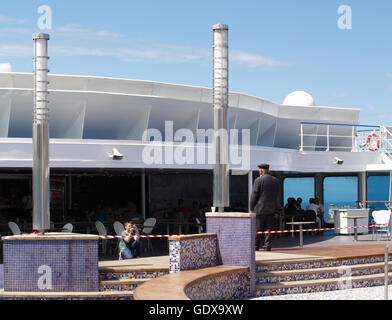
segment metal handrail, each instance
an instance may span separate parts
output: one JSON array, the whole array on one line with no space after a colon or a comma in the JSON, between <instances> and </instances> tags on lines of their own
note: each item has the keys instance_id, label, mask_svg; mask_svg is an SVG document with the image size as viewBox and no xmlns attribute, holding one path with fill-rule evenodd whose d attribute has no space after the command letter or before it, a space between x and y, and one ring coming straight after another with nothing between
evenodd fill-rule
<instances>
[{"instance_id":1,"label":"metal handrail","mask_svg":"<svg viewBox=\"0 0 392 320\"><path fill-rule=\"evenodd\" d=\"M306 124L321 125L325 125L342 126L359 127L365 127L376 128L380 129L381 126L373 125L364 125L356 124L338 123L328 123L316 122L312 122L302 121L304 122L300 122L300 124Z\"/></svg>"},{"instance_id":2,"label":"metal handrail","mask_svg":"<svg viewBox=\"0 0 392 320\"><path fill-rule=\"evenodd\" d=\"M351 153L361 148L361 150L365 151L366 142L360 144L359 142L361 137L363 139L362 142L364 141L363 133L367 132L376 131L380 131L380 138L384 141L383 137L389 134L390 137L392 137L392 133L384 127L373 125L350 124L346 123L334 123L312 122L304 121L300 123L300 151L303 152L305 148L326 148L325 152L329 152L331 148L336 149L351 149ZM326 138L327 145L305 145L304 140L305 137L321 137ZM346 127L351 127L352 131L350 136L346 135L330 134L330 129L335 126ZM308 125L326 126L326 133L305 133L303 127ZM331 146L330 138L337 138L346 139L351 138L352 140L351 146ZM391 141L386 141L384 145L382 142L380 145L380 150L385 148L383 148L386 143L390 148L392 155L392 138ZM357 130L358 126L360 128L372 128L368 130ZM361 133L360 137L358 137L358 133Z\"/></svg>"}]
</instances>

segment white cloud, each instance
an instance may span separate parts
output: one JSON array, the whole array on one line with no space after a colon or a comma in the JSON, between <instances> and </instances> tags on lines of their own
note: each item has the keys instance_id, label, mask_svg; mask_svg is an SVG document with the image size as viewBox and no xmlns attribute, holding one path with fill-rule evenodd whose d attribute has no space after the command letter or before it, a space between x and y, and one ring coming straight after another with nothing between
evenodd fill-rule
<instances>
[{"instance_id":1,"label":"white cloud","mask_svg":"<svg viewBox=\"0 0 392 320\"><path fill-rule=\"evenodd\" d=\"M11 23L22 24L26 22L25 20L17 18L12 18L4 15L0 13L0 23Z\"/></svg>"},{"instance_id":2,"label":"white cloud","mask_svg":"<svg viewBox=\"0 0 392 320\"><path fill-rule=\"evenodd\" d=\"M230 53L230 61L236 62L239 63L243 63L247 65L252 68L259 67L267 67L274 68L279 67L286 66L290 65L290 63L276 59L277 58L262 56L262 55L250 53L242 51L234 51Z\"/></svg>"},{"instance_id":3,"label":"white cloud","mask_svg":"<svg viewBox=\"0 0 392 320\"><path fill-rule=\"evenodd\" d=\"M59 46L50 48L52 55L67 56L89 56L104 57L119 58L128 61L157 60L167 62L185 62L205 59L205 54L203 51L186 49L179 47L160 47L160 46L148 48L88 48L80 46L70 47L57 47Z\"/></svg>"},{"instance_id":4,"label":"white cloud","mask_svg":"<svg viewBox=\"0 0 392 320\"><path fill-rule=\"evenodd\" d=\"M11 72L11 64L9 63L0 63L0 72Z\"/></svg>"},{"instance_id":5,"label":"white cloud","mask_svg":"<svg viewBox=\"0 0 392 320\"><path fill-rule=\"evenodd\" d=\"M13 44L1 44L0 47L0 57L13 57L11 58L20 57L32 56L33 54L33 48L32 46Z\"/></svg>"},{"instance_id":6,"label":"white cloud","mask_svg":"<svg viewBox=\"0 0 392 320\"><path fill-rule=\"evenodd\" d=\"M61 26L54 28L54 33L58 32L62 34L62 36L66 35L75 36L75 35L79 38L89 38L87 39L96 38L120 38L123 36L119 33L118 33L106 30L101 30L95 31L78 24L70 24L62 26Z\"/></svg>"},{"instance_id":7,"label":"white cloud","mask_svg":"<svg viewBox=\"0 0 392 320\"><path fill-rule=\"evenodd\" d=\"M132 39L123 34L118 33L107 30L93 30L85 26L78 24L68 24L59 27L55 27L51 33L51 39L61 39L63 43L67 43L67 45L53 45L49 42L49 53L52 57L57 56L90 56L116 58L126 61L136 62L141 61L156 61L169 63L208 62L212 60L212 49L198 48L188 46L160 43L153 41ZM230 52L230 62L234 64L240 64L250 68L257 68L262 67L277 68L291 65L289 63L272 57L268 57L258 54L234 50ZM32 56L33 52L33 46L16 44L3 44L0 44L0 57L25 57ZM27 28L13 27L0 28L0 35L14 35L19 34L32 35L31 31ZM12 19L0 15L0 23L2 19L12 21Z\"/></svg>"},{"instance_id":8,"label":"white cloud","mask_svg":"<svg viewBox=\"0 0 392 320\"><path fill-rule=\"evenodd\" d=\"M332 96L338 98L342 98L346 96L346 93L344 92L336 92L332 93Z\"/></svg>"},{"instance_id":9,"label":"white cloud","mask_svg":"<svg viewBox=\"0 0 392 320\"><path fill-rule=\"evenodd\" d=\"M367 103L364 107L367 109L365 110L373 111L377 109L374 105L368 104Z\"/></svg>"},{"instance_id":10,"label":"white cloud","mask_svg":"<svg viewBox=\"0 0 392 320\"><path fill-rule=\"evenodd\" d=\"M392 72L387 72L386 75L386 77L392 79Z\"/></svg>"}]
</instances>

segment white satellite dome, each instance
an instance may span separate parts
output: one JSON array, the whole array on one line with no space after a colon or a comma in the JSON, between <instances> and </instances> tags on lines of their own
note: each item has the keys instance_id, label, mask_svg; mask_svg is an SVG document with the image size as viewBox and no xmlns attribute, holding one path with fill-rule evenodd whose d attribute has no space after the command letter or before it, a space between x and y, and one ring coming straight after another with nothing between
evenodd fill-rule
<instances>
[{"instance_id":1,"label":"white satellite dome","mask_svg":"<svg viewBox=\"0 0 392 320\"><path fill-rule=\"evenodd\" d=\"M283 105L301 106L312 107L310 106L315 106L315 102L313 97L308 93L304 91L295 91L291 93L284 99Z\"/></svg>"}]
</instances>

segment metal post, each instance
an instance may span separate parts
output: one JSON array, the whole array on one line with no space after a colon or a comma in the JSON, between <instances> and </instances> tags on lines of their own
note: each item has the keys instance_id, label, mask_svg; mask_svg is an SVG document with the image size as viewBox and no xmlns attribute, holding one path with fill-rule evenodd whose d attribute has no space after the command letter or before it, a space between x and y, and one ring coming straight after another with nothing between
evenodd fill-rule
<instances>
[{"instance_id":1,"label":"metal post","mask_svg":"<svg viewBox=\"0 0 392 320\"><path fill-rule=\"evenodd\" d=\"M248 210L250 213L250 204L251 196L253 188L253 172L251 169L248 173Z\"/></svg>"},{"instance_id":2,"label":"metal post","mask_svg":"<svg viewBox=\"0 0 392 320\"><path fill-rule=\"evenodd\" d=\"M388 244L386 244L385 247L384 265L384 299L387 300L388 300L388 265L389 259Z\"/></svg>"},{"instance_id":3,"label":"metal post","mask_svg":"<svg viewBox=\"0 0 392 320\"><path fill-rule=\"evenodd\" d=\"M33 229L42 233L46 230L50 228L50 220L49 171L49 113L47 97L48 77L48 60L47 43L50 38L48 34L39 33L33 35L34 45L34 103L33 126Z\"/></svg>"},{"instance_id":4,"label":"metal post","mask_svg":"<svg viewBox=\"0 0 392 320\"><path fill-rule=\"evenodd\" d=\"M351 152L354 152L355 150L355 126L352 126L352 145Z\"/></svg>"},{"instance_id":5,"label":"metal post","mask_svg":"<svg viewBox=\"0 0 392 320\"><path fill-rule=\"evenodd\" d=\"M329 152L330 150L330 127L331 126L327 125L327 150L325 151Z\"/></svg>"},{"instance_id":6,"label":"metal post","mask_svg":"<svg viewBox=\"0 0 392 320\"><path fill-rule=\"evenodd\" d=\"M141 208L142 214L144 221L146 218L146 189L145 178L145 174L143 171L141 174Z\"/></svg>"},{"instance_id":7,"label":"metal post","mask_svg":"<svg viewBox=\"0 0 392 320\"><path fill-rule=\"evenodd\" d=\"M358 235L357 231L358 233L357 229L358 231L357 226L357 218L352 219L354 220L354 241L357 242L358 240Z\"/></svg>"},{"instance_id":8,"label":"metal post","mask_svg":"<svg viewBox=\"0 0 392 320\"><path fill-rule=\"evenodd\" d=\"M302 153L304 149L303 148L303 139L304 141L303 137L304 139L303 134L303 125L301 122L300 131L300 139L301 141L300 150Z\"/></svg>"},{"instance_id":9,"label":"metal post","mask_svg":"<svg viewBox=\"0 0 392 320\"><path fill-rule=\"evenodd\" d=\"M389 185L389 201L392 201L392 170L388 173L390 174ZM392 203L389 204L392 205Z\"/></svg>"},{"instance_id":10,"label":"metal post","mask_svg":"<svg viewBox=\"0 0 392 320\"><path fill-rule=\"evenodd\" d=\"M216 24L213 27L213 99L214 121L214 139L215 161L213 176L213 206L218 208L218 212L224 212L224 208L229 206L229 159L228 155L229 149L229 137L227 128L228 90L228 25Z\"/></svg>"},{"instance_id":11,"label":"metal post","mask_svg":"<svg viewBox=\"0 0 392 320\"><path fill-rule=\"evenodd\" d=\"M303 248L303 227L301 223L300 226L300 247Z\"/></svg>"}]
</instances>

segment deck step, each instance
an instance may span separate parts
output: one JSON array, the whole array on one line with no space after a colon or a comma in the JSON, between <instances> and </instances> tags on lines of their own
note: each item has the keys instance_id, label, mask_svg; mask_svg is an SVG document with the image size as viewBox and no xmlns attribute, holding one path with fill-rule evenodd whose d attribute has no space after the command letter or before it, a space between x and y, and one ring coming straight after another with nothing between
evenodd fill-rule
<instances>
[{"instance_id":1,"label":"deck step","mask_svg":"<svg viewBox=\"0 0 392 320\"><path fill-rule=\"evenodd\" d=\"M112 291L98 292L5 292L2 288L0 291L0 300L133 300L133 291L126 291L110 292Z\"/></svg>"},{"instance_id":2,"label":"deck step","mask_svg":"<svg viewBox=\"0 0 392 320\"><path fill-rule=\"evenodd\" d=\"M121 279L119 280L106 280L100 281L100 291L131 291L133 292L136 288L138 286L152 279Z\"/></svg>"},{"instance_id":3,"label":"deck step","mask_svg":"<svg viewBox=\"0 0 392 320\"><path fill-rule=\"evenodd\" d=\"M384 262L376 262L378 263L373 263L354 265L350 265L329 267L305 269L260 272L256 273L257 283L272 283L296 281L309 280L326 279L337 278L351 274L352 276L367 275L382 273L384 273ZM392 260L388 264L388 270L392 272Z\"/></svg>"},{"instance_id":4,"label":"deck step","mask_svg":"<svg viewBox=\"0 0 392 320\"><path fill-rule=\"evenodd\" d=\"M137 279L151 279L168 274L170 272L167 270L148 270L150 271L142 270L110 270L104 269L106 270L100 270L99 277L101 281L112 280Z\"/></svg>"},{"instance_id":5,"label":"deck step","mask_svg":"<svg viewBox=\"0 0 392 320\"><path fill-rule=\"evenodd\" d=\"M298 281L290 281L275 283L265 283L256 285L256 296L265 296L289 294L317 292L338 290L341 289L358 288L362 287L379 286L384 284L384 273L378 273L378 274L355 276L348 277L347 279L341 278L322 279ZM391 277L392 273L388 273L389 283L391 283L392 281Z\"/></svg>"}]
</instances>

